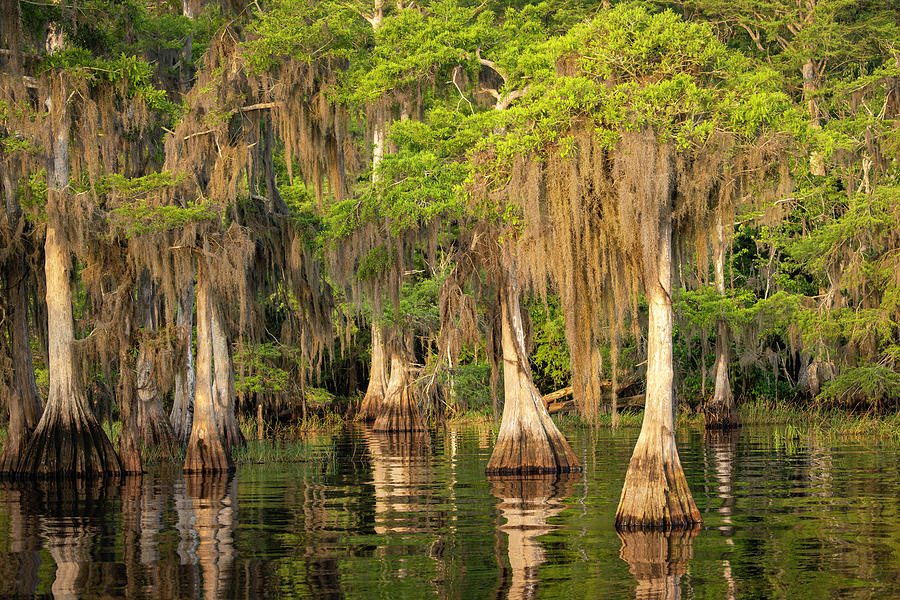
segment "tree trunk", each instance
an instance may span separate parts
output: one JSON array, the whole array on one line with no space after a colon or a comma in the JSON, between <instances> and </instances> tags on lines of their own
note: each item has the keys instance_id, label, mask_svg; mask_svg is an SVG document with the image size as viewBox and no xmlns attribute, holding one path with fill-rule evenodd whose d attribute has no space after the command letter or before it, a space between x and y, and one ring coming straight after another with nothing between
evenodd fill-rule
<instances>
[{"instance_id":1,"label":"tree trunk","mask_svg":"<svg viewBox=\"0 0 900 600\"><path fill-rule=\"evenodd\" d=\"M162 406L159 389L157 385L155 370L155 362L156 358L153 346L145 336L141 341L136 364L136 407L137 413L135 421L138 433L138 438L145 448L157 450L162 458L172 456L175 439L174 431ZM155 331L159 323L154 311L155 295L152 283L146 273L141 279L140 308L144 312L143 325L147 332Z\"/></svg>"},{"instance_id":2,"label":"tree trunk","mask_svg":"<svg viewBox=\"0 0 900 600\"><path fill-rule=\"evenodd\" d=\"M246 441L237 422L235 412L235 378L230 346L224 326L224 317L221 306L216 306L213 311L212 331L215 383L215 399L216 419L220 429L220 434L226 450L244 445Z\"/></svg>"},{"instance_id":3,"label":"tree trunk","mask_svg":"<svg viewBox=\"0 0 900 600\"><path fill-rule=\"evenodd\" d=\"M383 411L384 400L388 386L385 371L385 348L382 327L372 323L371 365L367 392L359 408L359 418L366 422L374 422Z\"/></svg>"},{"instance_id":4,"label":"tree trunk","mask_svg":"<svg viewBox=\"0 0 900 600\"><path fill-rule=\"evenodd\" d=\"M375 432L426 431L426 427L415 399L411 370L411 362L405 348L391 348L391 372L381 412L378 416L373 427Z\"/></svg>"},{"instance_id":5,"label":"tree trunk","mask_svg":"<svg viewBox=\"0 0 900 600\"><path fill-rule=\"evenodd\" d=\"M35 381L30 342L30 335L27 314L27 294L26 287L27 269L22 249L12 250L6 264L6 285L10 315L7 331L13 370L13 386L8 399L10 422L6 440L0 459L0 473L14 473L27 443L41 416L42 408ZM8 225L12 235L17 235L21 222L21 210L15 195L15 190L5 161L0 158L0 184L3 188Z\"/></svg>"},{"instance_id":6,"label":"tree trunk","mask_svg":"<svg viewBox=\"0 0 900 600\"><path fill-rule=\"evenodd\" d=\"M649 315L648 334L648 358L645 409L641 431L627 471L616 518L617 529L668 528L685 528L701 522L701 517L692 497L683 472L675 443L673 343L672 268L672 220L666 216L660 226L656 269L647 269L657 275L654 282L647 276L647 295Z\"/></svg>"},{"instance_id":7,"label":"tree trunk","mask_svg":"<svg viewBox=\"0 0 900 600\"><path fill-rule=\"evenodd\" d=\"M193 337L194 283L192 276L180 290L177 311L177 325L182 336L186 336L186 344L185 361L176 376L173 406L170 415L170 420L175 437L179 443L187 443L191 433L195 390L195 379L192 342Z\"/></svg>"},{"instance_id":8,"label":"tree trunk","mask_svg":"<svg viewBox=\"0 0 900 600\"><path fill-rule=\"evenodd\" d=\"M186 452L184 472L221 472L233 470L233 465L229 449L225 447L218 428L215 408L214 387L212 378L213 344L212 333L213 311L208 260L204 255L199 262L197 293L197 363L196 388L192 429Z\"/></svg>"},{"instance_id":9,"label":"tree trunk","mask_svg":"<svg viewBox=\"0 0 900 600\"><path fill-rule=\"evenodd\" d=\"M68 192L68 140L70 117L65 106L66 98L63 86L58 82L53 82L53 113L62 113L55 125L52 163L48 169L48 220L45 243L46 302L48 316L48 331L50 388L46 407L26 451L19 469L22 473L40 477L57 476L88 476L100 474L120 474L121 466L111 442L91 411L84 393L77 383L74 352L75 343L69 270L71 261L64 234L60 230L60 213L65 210L65 197Z\"/></svg>"},{"instance_id":10,"label":"tree trunk","mask_svg":"<svg viewBox=\"0 0 900 600\"><path fill-rule=\"evenodd\" d=\"M727 322L723 319L719 319L717 323L717 329L714 372L715 380L715 389L714 394L705 411L705 420L707 429L740 427L740 420L731 389L728 371L730 362L730 334ZM724 224L720 215L717 221L717 241L714 252L714 264L716 289L720 296L725 296L725 280L724 273L726 246L725 242L726 238Z\"/></svg>"},{"instance_id":11,"label":"tree trunk","mask_svg":"<svg viewBox=\"0 0 900 600\"><path fill-rule=\"evenodd\" d=\"M505 272L502 277L500 292L504 389L504 406L498 439L486 469L488 474L499 474L562 473L580 471L581 467L572 449L551 418L540 394L533 383L530 367L525 349L525 338L519 302L515 257L507 246L503 257Z\"/></svg>"}]
</instances>

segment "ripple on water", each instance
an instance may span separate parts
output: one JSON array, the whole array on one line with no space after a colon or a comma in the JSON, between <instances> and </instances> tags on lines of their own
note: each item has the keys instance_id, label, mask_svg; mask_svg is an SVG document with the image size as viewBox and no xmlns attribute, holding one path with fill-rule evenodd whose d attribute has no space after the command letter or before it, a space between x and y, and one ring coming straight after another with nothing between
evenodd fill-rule
<instances>
[{"instance_id":1,"label":"ripple on water","mask_svg":"<svg viewBox=\"0 0 900 600\"><path fill-rule=\"evenodd\" d=\"M179 598L188 597L389 598L665 598L678 593L695 598L900 598L900 444L855 441L827 442L808 436L787 438L782 429L745 426L739 434L706 438L695 431L679 432L680 457L705 524L698 531L617 535L613 528L614 514L637 429L566 432L586 471L563 479L490 480L483 475L492 437L485 429L438 430L425 435L385 436L352 429L303 452L309 462L243 465L233 477L187 478L169 470L104 486L77 484L3 484L0 488L0 596Z\"/></svg>"}]
</instances>

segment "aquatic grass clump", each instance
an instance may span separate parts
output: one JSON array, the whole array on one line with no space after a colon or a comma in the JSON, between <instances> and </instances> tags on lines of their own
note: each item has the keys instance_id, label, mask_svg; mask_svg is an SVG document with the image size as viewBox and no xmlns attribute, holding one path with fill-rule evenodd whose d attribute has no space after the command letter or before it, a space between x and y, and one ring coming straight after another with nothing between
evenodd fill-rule
<instances>
[{"instance_id":1,"label":"aquatic grass clump","mask_svg":"<svg viewBox=\"0 0 900 600\"><path fill-rule=\"evenodd\" d=\"M861 413L853 413L838 409L815 405L803 406L764 400L741 405L740 411L743 422L749 424L789 424L801 431L839 438L867 436L879 438L900 439L900 412L880 415L871 412Z\"/></svg>"},{"instance_id":2,"label":"aquatic grass clump","mask_svg":"<svg viewBox=\"0 0 900 600\"><path fill-rule=\"evenodd\" d=\"M232 449L232 458L235 465L252 464L289 463L299 463L316 462L329 463L334 459L334 449L330 446L312 442L290 442L263 440L248 440L244 446Z\"/></svg>"}]
</instances>

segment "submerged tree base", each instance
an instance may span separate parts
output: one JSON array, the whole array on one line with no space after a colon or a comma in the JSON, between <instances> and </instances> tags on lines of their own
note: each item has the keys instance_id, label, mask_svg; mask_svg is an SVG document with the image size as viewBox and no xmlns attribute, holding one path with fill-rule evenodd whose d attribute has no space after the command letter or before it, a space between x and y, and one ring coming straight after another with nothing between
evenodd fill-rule
<instances>
[{"instance_id":1,"label":"submerged tree base","mask_svg":"<svg viewBox=\"0 0 900 600\"><path fill-rule=\"evenodd\" d=\"M222 473L234 470L234 466L230 454L225 448L217 432L209 436L199 434L195 431L192 435L186 450L184 469L184 473Z\"/></svg>"},{"instance_id":2,"label":"submerged tree base","mask_svg":"<svg viewBox=\"0 0 900 600\"><path fill-rule=\"evenodd\" d=\"M627 472L615 521L617 530L672 529L688 529L703 522L691 494L678 457L674 436L671 432L664 432L657 436L642 436L638 441Z\"/></svg>"},{"instance_id":3,"label":"submerged tree base","mask_svg":"<svg viewBox=\"0 0 900 600\"><path fill-rule=\"evenodd\" d=\"M581 472L581 465L568 443L552 422L549 427L544 427L540 422L536 424L514 426L508 429L515 430L504 436L502 431L486 468L487 475L521 475L567 473Z\"/></svg>"},{"instance_id":4,"label":"submerged tree base","mask_svg":"<svg viewBox=\"0 0 900 600\"><path fill-rule=\"evenodd\" d=\"M76 416L57 414L46 414L28 444L18 470L21 475L40 478L93 477L101 475L119 476L122 472L122 466L113 446L102 427L92 415L83 413Z\"/></svg>"},{"instance_id":5,"label":"submerged tree base","mask_svg":"<svg viewBox=\"0 0 900 600\"><path fill-rule=\"evenodd\" d=\"M426 431L426 425L414 397L414 384L411 377L409 360L396 351L392 357L391 375L384 401L381 406L381 412L378 416L373 426L373 431L382 432Z\"/></svg>"}]
</instances>

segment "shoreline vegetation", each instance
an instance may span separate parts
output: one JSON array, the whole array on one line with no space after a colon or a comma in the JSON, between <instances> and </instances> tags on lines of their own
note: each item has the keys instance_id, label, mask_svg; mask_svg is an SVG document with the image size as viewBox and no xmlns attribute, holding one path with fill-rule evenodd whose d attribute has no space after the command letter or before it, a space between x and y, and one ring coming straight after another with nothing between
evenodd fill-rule
<instances>
[{"instance_id":1,"label":"shoreline vegetation","mask_svg":"<svg viewBox=\"0 0 900 600\"><path fill-rule=\"evenodd\" d=\"M900 442L900 412L886 414L852 413L841 409L811 405L799 406L783 401L759 400L738 406L741 422L747 426L772 426L773 440L800 442L812 438L819 440L845 440L864 437L871 441ZM335 452L325 446L347 427L366 427L357 419L345 419L336 413L327 413L323 416L311 415L305 423L266 423L263 428L266 438L258 439L259 423L251 418L238 419L246 441L244 446L232 448L232 458L236 466L255 464L299 463L326 459ZM457 414L432 427L462 430L474 428L489 428L494 440L499 426L488 411L471 410ZM687 409L679 412L677 422L678 432L704 432L703 413ZM168 462L180 466L184 459L184 448L178 448L170 458L161 457L152 448L143 448L144 464L149 467ZM617 429L639 429L642 423L644 411L632 409L617 414ZM592 427L577 414L560 414L554 418L561 430ZM118 443L123 424L119 421L103 422L103 429L114 444ZM597 416L596 427L612 428L612 418L609 414ZM8 428L0 429L0 445L5 442Z\"/></svg>"}]
</instances>

